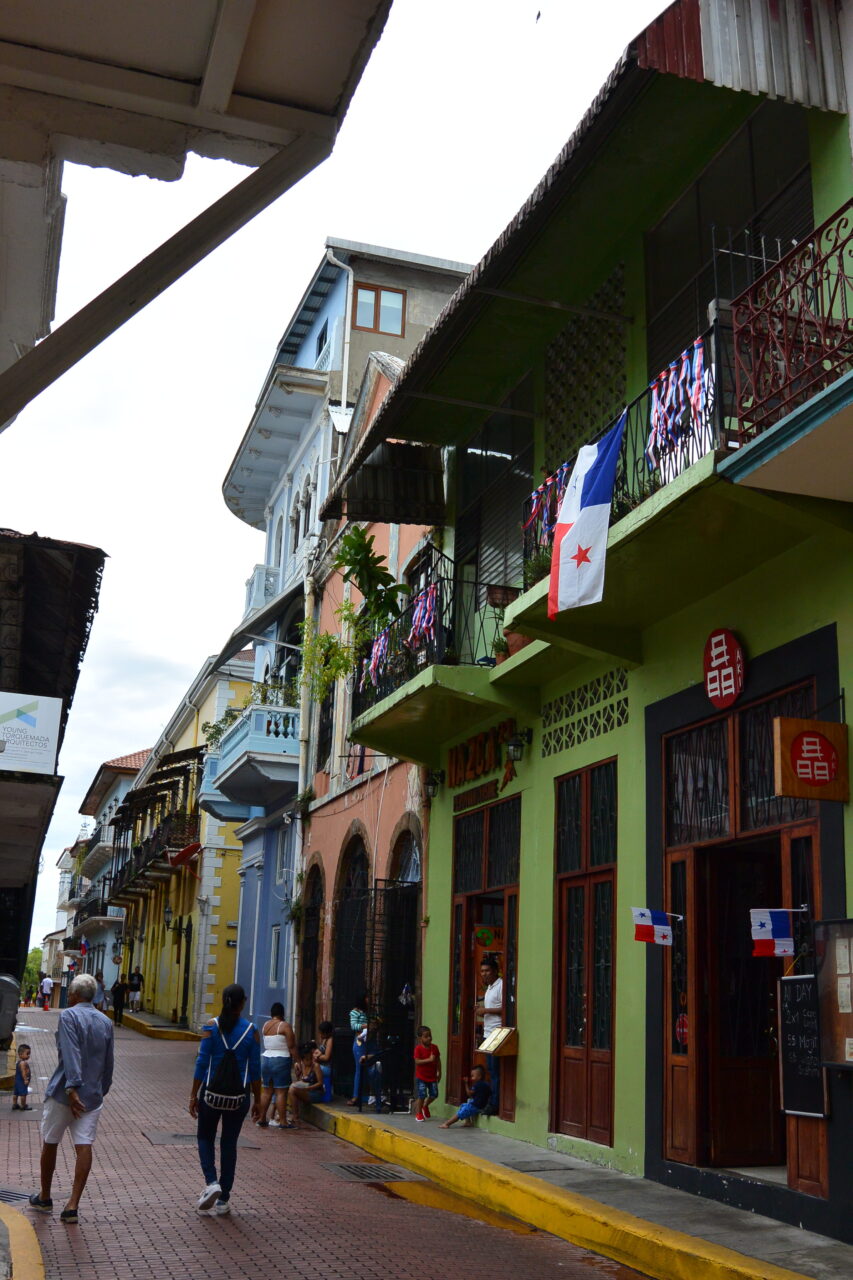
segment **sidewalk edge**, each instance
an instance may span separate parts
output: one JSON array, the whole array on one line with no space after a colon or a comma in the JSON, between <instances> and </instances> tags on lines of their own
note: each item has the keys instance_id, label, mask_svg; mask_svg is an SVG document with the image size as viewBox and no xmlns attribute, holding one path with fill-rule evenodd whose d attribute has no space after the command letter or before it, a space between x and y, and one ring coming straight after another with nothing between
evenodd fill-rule
<instances>
[{"instance_id":1,"label":"sidewalk edge","mask_svg":"<svg viewBox=\"0 0 853 1280\"><path fill-rule=\"evenodd\" d=\"M368 1119L316 1105L306 1109L306 1118L332 1134L373 1154L409 1168L462 1197L503 1213L661 1280L809 1280L802 1275L688 1234L642 1220L624 1211L492 1163L477 1156L424 1138L411 1136L372 1118Z\"/></svg>"},{"instance_id":2,"label":"sidewalk edge","mask_svg":"<svg viewBox=\"0 0 853 1280\"><path fill-rule=\"evenodd\" d=\"M12 1280L45 1280L45 1271L41 1251L34 1228L24 1214L0 1201L0 1219L6 1228L8 1233Z\"/></svg>"}]
</instances>

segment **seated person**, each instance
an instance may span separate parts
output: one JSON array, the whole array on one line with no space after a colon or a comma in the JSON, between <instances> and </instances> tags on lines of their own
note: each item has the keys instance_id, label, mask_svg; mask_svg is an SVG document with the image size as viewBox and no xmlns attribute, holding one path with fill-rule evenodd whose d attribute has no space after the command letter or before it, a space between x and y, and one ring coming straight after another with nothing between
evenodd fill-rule
<instances>
[{"instance_id":1,"label":"seated person","mask_svg":"<svg viewBox=\"0 0 853 1280\"><path fill-rule=\"evenodd\" d=\"M286 1128L298 1128L298 1114L300 1102L321 1101L324 1088L321 1067L315 1062L314 1055L317 1047L314 1041L308 1041L299 1046L299 1058L294 1067L292 1080L287 1095L288 1118Z\"/></svg>"},{"instance_id":2,"label":"seated person","mask_svg":"<svg viewBox=\"0 0 853 1280\"><path fill-rule=\"evenodd\" d=\"M489 1104L490 1098L490 1086L485 1077L485 1070L482 1065L476 1064L471 1071L470 1077L463 1078L468 1098L459 1108L456 1115L439 1126L443 1129L448 1129L454 1124L461 1120L463 1127L471 1127L474 1121L482 1114Z\"/></svg>"}]
</instances>

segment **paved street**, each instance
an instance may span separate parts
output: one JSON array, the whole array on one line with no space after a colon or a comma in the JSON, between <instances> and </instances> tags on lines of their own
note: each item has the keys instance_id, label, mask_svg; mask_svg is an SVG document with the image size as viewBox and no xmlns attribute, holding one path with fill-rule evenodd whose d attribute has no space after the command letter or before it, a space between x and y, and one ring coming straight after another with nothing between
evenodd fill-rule
<instances>
[{"instance_id":1,"label":"paved street","mask_svg":"<svg viewBox=\"0 0 853 1280\"><path fill-rule=\"evenodd\" d=\"M245 1127L230 1218L200 1218L193 1208L202 1184L194 1142L156 1146L145 1135L192 1135L195 1128L186 1110L195 1047L185 1042L157 1041L118 1029L116 1079L101 1122L91 1178L81 1206L81 1225L63 1228L57 1217L71 1180L72 1146L60 1148L54 1192L54 1217L45 1219L28 1211L39 1236L48 1280L166 1280L191 1276L206 1280L278 1280L282 1277L411 1278L434 1280L490 1275L491 1280L534 1280L557 1274L577 1280L636 1280L637 1273L539 1232L521 1233L402 1198L374 1186L344 1181L324 1165L367 1161L361 1150L311 1128L292 1132ZM0 1115L0 1166L6 1171L4 1189L32 1191L38 1185L40 1101L55 1060L54 1032L58 1014L21 1010L19 1036L33 1048L34 1113L13 1116L7 1094ZM431 1187L414 1193L430 1199Z\"/></svg>"}]
</instances>

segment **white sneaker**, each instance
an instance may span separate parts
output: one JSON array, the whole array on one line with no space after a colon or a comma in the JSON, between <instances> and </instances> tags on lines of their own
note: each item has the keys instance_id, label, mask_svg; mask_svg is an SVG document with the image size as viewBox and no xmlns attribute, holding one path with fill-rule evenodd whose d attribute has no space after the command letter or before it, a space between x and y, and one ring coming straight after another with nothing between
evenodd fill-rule
<instances>
[{"instance_id":1,"label":"white sneaker","mask_svg":"<svg viewBox=\"0 0 853 1280\"><path fill-rule=\"evenodd\" d=\"M217 1200L213 1207L212 1212L214 1216L224 1216L230 1214L231 1210L230 1201Z\"/></svg>"},{"instance_id":2,"label":"white sneaker","mask_svg":"<svg viewBox=\"0 0 853 1280\"><path fill-rule=\"evenodd\" d=\"M276 1128L277 1127L282 1127L280 1121L276 1119L272 1119L269 1123L268 1127Z\"/></svg>"},{"instance_id":3,"label":"white sneaker","mask_svg":"<svg viewBox=\"0 0 853 1280\"><path fill-rule=\"evenodd\" d=\"M219 1182L213 1182L206 1186L197 1203L197 1208L199 1212L203 1212L211 1208L221 1193L221 1188Z\"/></svg>"},{"instance_id":4,"label":"white sneaker","mask_svg":"<svg viewBox=\"0 0 853 1280\"><path fill-rule=\"evenodd\" d=\"M367 1101L367 1105L370 1106L375 1105L376 1101L375 1095L370 1095Z\"/></svg>"}]
</instances>

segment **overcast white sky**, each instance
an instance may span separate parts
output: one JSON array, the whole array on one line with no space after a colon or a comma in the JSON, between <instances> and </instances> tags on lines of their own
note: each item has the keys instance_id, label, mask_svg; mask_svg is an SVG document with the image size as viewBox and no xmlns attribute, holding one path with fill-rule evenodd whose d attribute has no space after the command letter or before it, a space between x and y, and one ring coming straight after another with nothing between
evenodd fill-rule
<instances>
[{"instance_id":1,"label":"overcast white sky","mask_svg":"<svg viewBox=\"0 0 853 1280\"><path fill-rule=\"evenodd\" d=\"M80 829L79 804L101 761L153 745L206 656L218 650L242 616L245 579L263 555L263 536L233 518L221 498L221 482L244 431L276 345L331 235L472 263L479 259L525 200L577 123L628 43L664 6L664 0L614 0L600 5L561 0L396 0L385 32L367 67L330 159L38 398L0 438L0 474L4 479L0 525L100 546L109 554L100 603L58 766L65 780L46 843L32 932L34 945L55 926L56 860ZM62 183L68 199L55 324L65 319L246 173L237 166L190 157L182 181L167 183L68 166Z\"/></svg>"}]
</instances>

